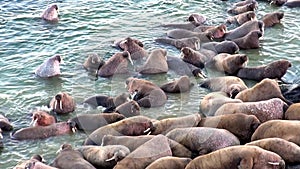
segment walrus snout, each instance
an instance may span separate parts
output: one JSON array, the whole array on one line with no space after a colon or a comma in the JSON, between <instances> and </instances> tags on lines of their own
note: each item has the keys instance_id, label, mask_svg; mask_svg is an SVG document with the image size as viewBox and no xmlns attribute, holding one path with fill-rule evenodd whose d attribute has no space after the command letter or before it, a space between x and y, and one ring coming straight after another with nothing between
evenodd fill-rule
<instances>
[{"instance_id":1,"label":"walrus snout","mask_svg":"<svg viewBox=\"0 0 300 169\"><path fill-rule=\"evenodd\" d=\"M75 133L77 130L77 126L76 128L77 123L74 121L68 120L67 123L69 126L72 132Z\"/></svg>"},{"instance_id":2,"label":"walrus snout","mask_svg":"<svg viewBox=\"0 0 300 169\"><path fill-rule=\"evenodd\" d=\"M55 4L50 7L52 8L56 8L54 9L58 10L58 6Z\"/></svg>"}]
</instances>

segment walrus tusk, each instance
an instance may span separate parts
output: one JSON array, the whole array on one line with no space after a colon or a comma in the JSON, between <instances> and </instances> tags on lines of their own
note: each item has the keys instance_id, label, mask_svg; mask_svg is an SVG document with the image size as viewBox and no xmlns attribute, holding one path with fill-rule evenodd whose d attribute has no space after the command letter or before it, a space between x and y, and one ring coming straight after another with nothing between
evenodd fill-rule
<instances>
[{"instance_id":1,"label":"walrus tusk","mask_svg":"<svg viewBox=\"0 0 300 169\"><path fill-rule=\"evenodd\" d=\"M196 74L199 75L197 76L203 79L207 78L206 77L204 74L200 73Z\"/></svg>"},{"instance_id":2,"label":"walrus tusk","mask_svg":"<svg viewBox=\"0 0 300 169\"><path fill-rule=\"evenodd\" d=\"M130 54L129 53L128 51L129 57L128 55L128 59L133 67L133 65L134 65Z\"/></svg>"},{"instance_id":3,"label":"walrus tusk","mask_svg":"<svg viewBox=\"0 0 300 169\"><path fill-rule=\"evenodd\" d=\"M281 164L278 162L268 162L268 164L278 166Z\"/></svg>"},{"instance_id":4,"label":"walrus tusk","mask_svg":"<svg viewBox=\"0 0 300 169\"><path fill-rule=\"evenodd\" d=\"M72 127L71 129L74 134L77 130L77 128L76 127Z\"/></svg>"},{"instance_id":5,"label":"walrus tusk","mask_svg":"<svg viewBox=\"0 0 300 169\"><path fill-rule=\"evenodd\" d=\"M183 52L180 53L180 58L182 59L184 56Z\"/></svg>"},{"instance_id":6,"label":"walrus tusk","mask_svg":"<svg viewBox=\"0 0 300 169\"><path fill-rule=\"evenodd\" d=\"M35 126L35 124L36 124L38 119L33 120L31 121L30 126Z\"/></svg>"},{"instance_id":7,"label":"walrus tusk","mask_svg":"<svg viewBox=\"0 0 300 169\"><path fill-rule=\"evenodd\" d=\"M54 101L54 107L53 105L52 109L55 110L57 105L57 100Z\"/></svg>"},{"instance_id":8,"label":"walrus tusk","mask_svg":"<svg viewBox=\"0 0 300 169\"><path fill-rule=\"evenodd\" d=\"M1 132L0 135L0 139L3 139L3 136Z\"/></svg>"},{"instance_id":9,"label":"walrus tusk","mask_svg":"<svg viewBox=\"0 0 300 169\"><path fill-rule=\"evenodd\" d=\"M114 156L104 161L108 162L116 159L115 155L116 156L115 154Z\"/></svg>"},{"instance_id":10,"label":"walrus tusk","mask_svg":"<svg viewBox=\"0 0 300 169\"><path fill-rule=\"evenodd\" d=\"M61 107L59 107L62 111L63 109L62 102L61 100L59 106Z\"/></svg>"},{"instance_id":11,"label":"walrus tusk","mask_svg":"<svg viewBox=\"0 0 300 169\"><path fill-rule=\"evenodd\" d=\"M151 134L151 128L148 128L143 132L146 133L150 132Z\"/></svg>"},{"instance_id":12,"label":"walrus tusk","mask_svg":"<svg viewBox=\"0 0 300 169\"><path fill-rule=\"evenodd\" d=\"M60 147L60 149L56 151L56 154L58 154L62 151L62 147Z\"/></svg>"},{"instance_id":13,"label":"walrus tusk","mask_svg":"<svg viewBox=\"0 0 300 169\"><path fill-rule=\"evenodd\" d=\"M199 50L200 48L200 43L201 42L197 41L195 43L195 50Z\"/></svg>"},{"instance_id":14,"label":"walrus tusk","mask_svg":"<svg viewBox=\"0 0 300 169\"><path fill-rule=\"evenodd\" d=\"M133 98L137 95L137 91L134 91L130 96L133 101L135 99Z\"/></svg>"}]
</instances>

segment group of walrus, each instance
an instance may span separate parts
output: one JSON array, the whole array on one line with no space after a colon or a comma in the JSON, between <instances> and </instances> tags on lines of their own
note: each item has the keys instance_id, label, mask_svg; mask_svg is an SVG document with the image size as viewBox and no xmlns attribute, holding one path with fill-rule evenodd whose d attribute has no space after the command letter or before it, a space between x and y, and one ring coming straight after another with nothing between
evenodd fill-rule
<instances>
[{"instance_id":1,"label":"group of walrus","mask_svg":"<svg viewBox=\"0 0 300 169\"><path fill-rule=\"evenodd\" d=\"M281 89L278 83L292 65L289 61L281 59L259 67L248 67L247 63L249 59L246 54L238 54L239 50L258 48L260 43L259 38L263 36L264 29L279 24L284 15L281 11L267 14L260 20L257 20L255 12L259 4L254 0L244 0L236 3L227 11L233 15L228 18L224 24L210 26L204 24L206 19L202 14L191 14L188 18L186 23L166 24L162 27L172 28L167 33L167 37L159 37L154 41L168 45L172 45L181 51L181 58L167 56L167 49L160 48L147 52L144 48L143 42L137 39L129 37L115 41L113 46L121 50L105 61L96 55L90 55L82 65L86 70L97 77L111 77L116 74L125 74L132 71L142 74L159 74L173 71L182 77L159 86L147 80L135 77L130 77L125 81L127 92L114 97L99 95L89 97L83 102L94 108L101 106L105 108L104 113L92 114L79 114L65 122L57 122L56 115L71 113L75 110L76 106L75 100L67 93L61 92L54 96L49 103L50 111L38 110L32 113L32 121L30 127L20 129L11 133L11 139L22 140L43 139L55 136L72 133L80 130L89 133L83 144L75 148L68 144L63 144L56 158L49 164L45 164L41 156L37 155L17 165L15 169L93 169L97 168L132 169L227 169L240 168L267 169L300 168L300 119L298 98L285 96L293 92L295 88ZM192 76L202 79L199 86L212 91L202 99L197 113L181 117L168 118L159 120L149 118L140 114L141 108L161 107L167 102L168 94L187 92L195 85L189 80ZM60 54L49 58L35 70L36 77L49 78L60 75L59 65L62 61ZM42 18L49 22L58 22L58 5L52 5L43 13ZM300 5L300 0L271 0L271 4L295 7ZM8 119L0 115L0 131L10 131L14 129ZM204 74L205 70L222 72L226 76L214 77ZM259 82L252 87L248 87L242 79L249 79ZM226 25L235 24L236 28L228 31Z\"/></svg>"}]
</instances>

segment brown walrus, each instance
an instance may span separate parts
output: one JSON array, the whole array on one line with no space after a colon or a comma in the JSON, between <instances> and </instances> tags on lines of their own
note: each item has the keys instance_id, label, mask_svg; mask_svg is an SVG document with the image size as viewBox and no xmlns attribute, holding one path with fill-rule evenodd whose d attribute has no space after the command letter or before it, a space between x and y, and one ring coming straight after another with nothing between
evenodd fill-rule
<instances>
[{"instance_id":1,"label":"brown walrus","mask_svg":"<svg viewBox=\"0 0 300 169\"><path fill-rule=\"evenodd\" d=\"M37 110L32 113L32 123L31 121L32 126L46 126L56 123L56 118L53 116L49 114L45 111Z\"/></svg>"},{"instance_id":2,"label":"brown walrus","mask_svg":"<svg viewBox=\"0 0 300 169\"><path fill-rule=\"evenodd\" d=\"M22 162L14 167L13 169L57 169L57 168L49 166L43 163L43 159L42 156L38 155L33 155L30 159Z\"/></svg>"},{"instance_id":3,"label":"brown walrus","mask_svg":"<svg viewBox=\"0 0 300 169\"><path fill-rule=\"evenodd\" d=\"M1 129L5 131L9 131L13 130L13 127L9 120L4 116L1 114L0 115L0 129Z\"/></svg>"},{"instance_id":4,"label":"brown walrus","mask_svg":"<svg viewBox=\"0 0 300 169\"><path fill-rule=\"evenodd\" d=\"M211 127L216 128L225 129L229 131L233 134L239 139L241 143L245 143L250 141L252 135L257 128L261 123L257 117L253 115L248 115L240 113L235 113L237 114L228 114L209 117L202 118L198 125L198 127Z\"/></svg>"},{"instance_id":5,"label":"brown walrus","mask_svg":"<svg viewBox=\"0 0 300 169\"><path fill-rule=\"evenodd\" d=\"M286 163L299 163L300 161L300 147L296 144L292 142L279 138L264 138L266 139L262 139L245 144L247 145L251 145L260 147L264 149L275 153L281 156Z\"/></svg>"},{"instance_id":6,"label":"brown walrus","mask_svg":"<svg viewBox=\"0 0 300 169\"><path fill-rule=\"evenodd\" d=\"M120 38L122 39L118 39L113 42L112 47L123 50L125 50L125 46L127 45L123 44L126 42L126 38ZM137 44L141 47L143 48L144 46L144 44L139 40L140 39L130 38L133 42Z\"/></svg>"},{"instance_id":7,"label":"brown walrus","mask_svg":"<svg viewBox=\"0 0 300 169\"><path fill-rule=\"evenodd\" d=\"M238 45L240 49L254 49L259 48L259 38L262 37L263 33L262 32L258 30L256 30L249 32L249 33L242 37L235 39L231 40L234 42Z\"/></svg>"},{"instance_id":8,"label":"brown walrus","mask_svg":"<svg viewBox=\"0 0 300 169\"><path fill-rule=\"evenodd\" d=\"M195 23L195 25L201 25L202 24L207 20L206 17L200 14L196 13L193 13L189 15L187 19L187 21Z\"/></svg>"},{"instance_id":9,"label":"brown walrus","mask_svg":"<svg viewBox=\"0 0 300 169\"><path fill-rule=\"evenodd\" d=\"M224 148L211 153L206 155L200 156L194 159L187 165L185 169L214 169L218 168L219 169L224 168L229 169L238 168L265 169L285 169L285 162L278 154L268 151L256 146L248 146L242 145L244 146L233 146Z\"/></svg>"},{"instance_id":10,"label":"brown walrus","mask_svg":"<svg viewBox=\"0 0 300 169\"><path fill-rule=\"evenodd\" d=\"M239 14L244 13L250 11L255 11L257 8L257 2L251 2L253 3L246 4L242 6L235 6L227 11L228 13L233 14Z\"/></svg>"},{"instance_id":11,"label":"brown walrus","mask_svg":"<svg viewBox=\"0 0 300 169\"><path fill-rule=\"evenodd\" d=\"M170 157L163 157L153 162L144 169L176 169L184 169L185 167L192 159L188 158Z\"/></svg>"},{"instance_id":12,"label":"brown walrus","mask_svg":"<svg viewBox=\"0 0 300 169\"><path fill-rule=\"evenodd\" d=\"M233 4L233 6L243 6L247 4L256 3L258 2L255 0L242 0L244 1L240 1Z\"/></svg>"},{"instance_id":13,"label":"brown walrus","mask_svg":"<svg viewBox=\"0 0 300 169\"><path fill-rule=\"evenodd\" d=\"M129 117L136 116L140 115L141 108L140 107L136 101L132 100L127 102L126 102L122 104L117 107L116 106L115 112L125 116L126 118Z\"/></svg>"},{"instance_id":14,"label":"brown walrus","mask_svg":"<svg viewBox=\"0 0 300 169\"><path fill-rule=\"evenodd\" d=\"M174 39L193 38L191 37L194 37L199 38L201 43L209 42L213 40L213 36L214 37L212 32L195 32L183 29L175 29L173 30L172 30L168 32L167 31L167 36Z\"/></svg>"},{"instance_id":15,"label":"brown walrus","mask_svg":"<svg viewBox=\"0 0 300 169\"><path fill-rule=\"evenodd\" d=\"M300 120L300 103L293 103L295 104L290 105L288 109L287 110L284 115L284 119L289 120Z\"/></svg>"},{"instance_id":16,"label":"brown walrus","mask_svg":"<svg viewBox=\"0 0 300 169\"><path fill-rule=\"evenodd\" d=\"M92 96L84 100L83 103L85 103L89 105L90 106L95 109L96 108L99 106L105 107L107 109L103 111L106 112L112 110L113 110L118 106L128 101L129 97L129 94L127 93L122 93L114 97L112 97L105 95L98 95Z\"/></svg>"},{"instance_id":17,"label":"brown walrus","mask_svg":"<svg viewBox=\"0 0 300 169\"><path fill-rule=\"evenodd\" d=\"M104 65L105 63L105 61L96 54L89 54L87 58L83 64L83 67L88 71L95 74L96 76L96 73L99 67Z\"/></svg>"},{"instance_id":18,"label":"brown walrus","mask_svg":"<svg viewBox=\"0 0 300 169\"><path fill-rule=\"evenodd\" d=\"M287 0L286 4L285 2L284 5L285 6L292 8L296 7L300 7L300 0Z\"/></svg>"},{"instance_id":19,"label":"brown walrus","mask_svg":"<svg viewBox=\"0 0 300 169\"><path fill-rule=\"evenodd\" d=\"M226 23L232 24L236 24L241 25L251 20L255 20L256 19L256 15L254 11L250 11L243 13L233 16L229 17L226 19Z\"/></svg>"},{"instance_id":20,"label":"brown walrus","mask_svg":"<svg viewBox=\"0 0 300 169\"><path fill-rule=\"evenodd\" d=\"M233 114L237 113L241 113L251 115L255 115L262 123L271 120L279 119L283 119L284 113L285 102L278 98L274 98L268 100L252 102L234 103L227 103L221 106L215 113L215 115Z\"/></svg>"},{"instance_id":21,"label":"brown walrus","mask_svg":"<svg viewBox=\"0 0 300 169\"><path fill-rule=\"evenodd\" d=\"M229 75L235 75L238 71L240 69L246 66L248 59L247 55L245 54L232 54L222 53L217 55L210 60L205 63L205 67L222 72L223 72Z\"/></svg>"},{"instance_id":22,"label":"brown walrus","mask_svg":"<svg viewBox=\"0 0 300 169\"><path fill-rule=\"evenodd\" d=\"M76 107L76 103L73 98L73 97L68 94L69 93L63 92L59 92L61 93L56 94L51 100L49 104L49 105L53 110L55 112L58 114L65 114L70 113L74 111Z\"/></svg>"},{"instance_id":23,"label":"brown walrus","mask_svg":"<svg viewBox=\"0 0 300 169\"><path fill-rule=\"evenodd\" d=\"M167 50L161 48L157 48L157 49L152 50L149 55L146 61L143 66L142 66L138 68L137 67L137 71L142 74L152 74L167 73L168 71L168 65L166 59L167 61L166 55L167 57Z\"/></svg>"},{"instance_id":24,"label":"brown walrus","mask_svg":"<svg viewBox=\"0 0 300 169\"><path fill-rule=\"evenodd\" d=\"M164 24L161 26L169 28L174 28L183 29L192 30L198 26L202 25L206 20L207 20L205 16L201 15L202 14L192 13L194 14L190 14L186 20L187 21L189 22L183 23L176 23Z\"/></svg>"},{"instance_id":25,"label":"brown walrus","mask_svg":"<svg viewBox=\"0 0 300 169\"><path fill-rule=\"evenodd\" d=\"M181 58L182 60L195 66L202 69L203 67L204 69L204 65L206 61L210 60L210 57L208 57L205 55L196 50L193 49L189 47L183 47L181 50Z\"/></svg>"},{"instance_id":26,"label":"brown walrus","mask_svg":"<svg viewBox=\"0 0 300 169\"><path fill-rule=\"evenodd\" d=\"M264 123L263 123L256 129L251 138L252 141L267 138L275 138L273 137L281 138L294 143L298 145L299 147L300 143L300 136L299 138L300 130L300 121L296 120L271 120Z\"/></svg>"},{"instance_id":27,"label":"brown walrus","mask_svg":"<svg viewBox=\"0 0 300 169\"><path fill-rule=\"evenodd\" d=\"M146 58L148 56L148 52L143 48L141 44L134 39L129 37L128 37L123 41L121 42L119 46L125 51L128 51L130 55L133 60L140 60Z\"/></svg>"},{"instance_id":28,"label":"brown walrus","mask_svg":"<svg viewBox=\"0 0 300 169\"><path fill-rule=\"evenodd\" d=\"M167 44L174 46L178 49L182 49L184 47L189 47L195 50L199 50L200 48L200 39L196 37L191 37L189 38L176 39L168 38L159 38L155 39L155 42Z\"/></svg>"},{"instance_id":29,"label":"brown walrus","mask_svg":"<svg viewBox=\"0 0 300 169\"><path fill-rule=\"evenodd\" d=\"M124 74L129 72L128 67L128 63L130 62L133 66L133 61L131 60L131 56L129 52L127 51L123 52L118 52L116 53L112 56L102 65L100 64L97 71L97 76L104 77L109 77L114 75L115 74Z\"/></svg>"},{"instance_id":30,"label":"brown walrus","mask_svg":"<svg viewBox=\"0 0 300 169\"><path fill-rule=\"evenodd\" d=\"M239 49L238 45L235 42L231 41L223 41L221 42L211 42L205 43L202 45L201 46L200 52L204 54L209 58L211 58L218 54L223 53L234 54L238 53ZM207 56L206 52L202 51L204 50L208 50L214 53L212 54L214 55L209 55L210 57Z\"/></svg>"},{"instance_id":31,"label":"brown walrus","mask_svg":"<svg viewBox=\"0 0 300 169\"><path fill-rule=\"evenodd\" d=\"M280 20L283 18L284 14L283 12L274 12L272 13L267 13L267 14L263 16L262 20L264 23L265 27L271 27L275 25L276 24L280 23Z\"/></svg>"},{"instance_id":32,"label":"brown walrus","mask_svg":"<svg viewBox=\"0 0 300 169\"><path fill-rule=\"evenodd\" d=\"M58 6L55 4L51 5L43 12L43 13L41 17L43 19L47 21L54 22L58 22L59 18L58 13Z\"/></svg>"},{"instance_id":33,"label":"brown walrus","mask_svg":"<svg viewBox=\"0 0 300 169\"><path fill-rule=\"evenodd\" d=\"M199 26L194 29L193 32L212 32L213 34L213 38L218 39L218 38L222 38L223 37L227 30L227 28L225 24L220 24L222 25L214 26Z\"/></svg>"},{"instance_id":34,"label":"brown walrus","mask_svg":"<svg viewBox=\"0 0 300 169\"><path fill-rule=\"evenodd\" d=\"M188 76L182 76L178 79L174 80L175 81L165 83L160 86L160 87L164 92L169 93L179 93L188 92L194 84L191 82Z\"/></svg>"},{"instance_id":35,"label":"brown walrus","mask_svg":"<svg viewBox=\"0 0 300 169\"><path fill-rule=\"evenodd\" d=\"M225 35L225 39L227 40L231 40L235 39L240 38L248 34L249 32L257 30L263 32L264 32L264 23L262 21L254 20L253 21L249 21L236 28L226 32Z\"/></svg>"},{"instance_id":36,"label":"brown walrus","mask_svg":"<svg viewBox=\"0 0 300 169\"><path fill-rule=\"evenodd\" d=\"M280 60L274 61L265 65L263 65L255 67L246 67L242 68L238 71L237 76L244 79L248 79L253 80L260 81L266 78L275 79L276 79L280 80L286 73L288 68L292 66L292 64L287 60L282 59Z\"/></svg>"}]
</instances>

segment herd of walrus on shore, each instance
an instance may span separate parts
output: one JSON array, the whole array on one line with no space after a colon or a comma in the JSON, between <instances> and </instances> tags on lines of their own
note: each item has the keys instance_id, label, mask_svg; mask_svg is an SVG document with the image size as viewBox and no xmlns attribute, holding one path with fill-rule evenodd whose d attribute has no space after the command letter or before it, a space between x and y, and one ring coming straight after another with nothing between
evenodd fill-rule
<instances>
[{"instance_id":1,"label":"herd of walrus on shore","mask_svg":"<svg viewBox=\"0 0 300 169\"><path fill-rule=\"evenodd\" d=\"M156 48L149 52L144 47L143 42L132 37L126 37L115 41L112 46L121 50L112 55L108 60L104 60L96 55L89 55L83 64L84 68L91 74L97 77L109 78L116 74L127 74L133 71L145 75L152 75L166 73L172 70L181 77L159 86L152 82L138 77L130 77L125 80L127 92L114 97L103 95L96 95L85 99L84 103L93 108L102 107L106 109L101 113L95 114L79 114L66 121L57 121L56 116L71 113L76 109L76 102L72 96L65 92L58 93L48 102L49 110L37 110L32 113L32 121L29 127L16 130L7 118L0 114L0 139L1 147L6 146L3 142L1 133L11 131L11 138L17 140L28 140L41 139L83 131L89 134L80 146L74 148L68 143L62 145L55 159L48 164L43 161L42 155L37 154L30 159L20 162L14 169L113 169L234 169L282 169L287 168L300 169L300 101L298 85L284 84L281 79L292 65L288 60L280 59L261 66L253 67L246 66L249 59L246 54L238 53L242 50L260 48L260 39L264 34L264 29L272 29L284 17L284 13L278 12L269 13L258 20L255 12L258 8L258 2L254 0L245 0L234 3L228 11L231 15L222 25L205 25L206 17L200 14L194 13L187 17L187 21L183 23L173 23L160 25L168 30L165 37L157 37L154 42L163 45L172 45L181 51L181 57L170 57L165 48ZM187 116L168 118L157 120L141 115L141 109L164 106L168 99L168 94L188 92L196 85L191 82L191 77L202 79L198 87L212 91L203 97L199 105L199 112ZM38 66L34 72L37 78L50 78L61 75L60 64L64 59L59 55L54 55ZM58 5L51 5L44 12L41 17L48 22L55 23L59 22ZM300 0L267 0L274 5L292 7L300 7ZM210 77L206 70L221 72L226 76ZM248 87L242 79L249 79L257 82L254 86ZM235 29L227 30L228 24L235 24Z\"/></svg>"}]
</instances>

